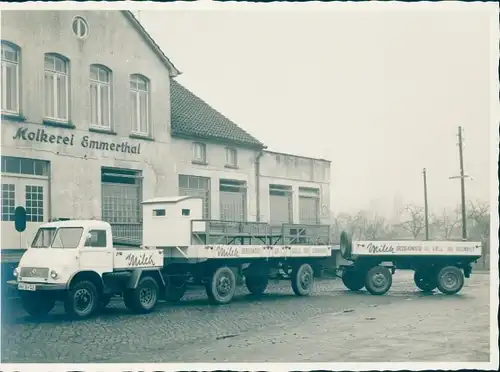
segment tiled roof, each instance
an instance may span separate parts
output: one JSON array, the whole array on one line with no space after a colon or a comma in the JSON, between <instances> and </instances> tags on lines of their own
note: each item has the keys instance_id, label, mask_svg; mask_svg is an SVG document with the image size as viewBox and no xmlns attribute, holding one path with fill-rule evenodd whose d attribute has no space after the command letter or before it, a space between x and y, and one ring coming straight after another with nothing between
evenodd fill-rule
<instances>
[{"instance_id":1,"label":"tiled roof","mask_svg":"<svg viewBox=\"0 0 500 372\"><path fill-rule=\"evenodd\" d=\"M189 137L218 140L228 143L254 147L264 148L265 146L259 141L223 115L210 106L200 98L195 95L176 81L171 78L171 107L172 117L171 132L172 136Z\"/></svg>"}]
</instances>

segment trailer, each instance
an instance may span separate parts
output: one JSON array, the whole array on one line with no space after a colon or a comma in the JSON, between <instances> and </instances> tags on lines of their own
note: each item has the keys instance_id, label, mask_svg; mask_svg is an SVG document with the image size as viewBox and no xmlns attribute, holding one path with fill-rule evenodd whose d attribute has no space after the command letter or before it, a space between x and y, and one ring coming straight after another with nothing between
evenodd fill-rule
<instances>
[{"instance_id":1,"label":"trailer","mask_svg":"<svg viewBox=\"0 0 500 372\"><path fill-rule=\"evenodd\" d=\"M481 256L482 246L480 242L457 241L352 241L346 232L342 232L340 238L340 253L346 264L340 264L336 273L341 278L346 288L353 291L357 291L364 288L373 295L382 295L388 292L392 285L392 276L397 268L414 270L414 282L419 289L425 292L431 292L437 288L444 294L450 295L458 293L464 285L464 278L469 278L472 271L472 263L477 261Z\"/></svg>"},{"instance_id":2,"label":"trailer","mask_svg":"<svg viewBox=\"0 0 500 372\"><path fill-rule=\"evenodd\" d=\"M14 272L16 279L8 283L18 289L24 309L32 316L40 317L50 312L57 301L62 301L67 314L73 318L83 318L91 316L107 305L113 295L121 296L127 308L136 313L148 313L153 311L159 301L180 301L189 285L204 285L210 303L220 305L230 303L235 293L238 278L242 278L250 293L256 297L264 293L270 279L289 279L295 295L307 296L312 293L315 274L332 254L332 247L329 243L330 227L321 225L282 224L281 228L258 222L233 222L202 219L202 198L185 196L157 198L142 202L143 216L142 247L114 247L112 228L109 223L97 220L71 220L46 223L40 226L30 247L26 250Z\"/></svg>"}]
</instances>

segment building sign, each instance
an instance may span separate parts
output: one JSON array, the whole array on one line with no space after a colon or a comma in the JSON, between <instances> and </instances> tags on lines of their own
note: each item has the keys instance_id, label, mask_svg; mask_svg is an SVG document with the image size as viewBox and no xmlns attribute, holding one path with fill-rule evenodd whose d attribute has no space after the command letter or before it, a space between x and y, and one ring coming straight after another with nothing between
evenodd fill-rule
<instances>
[{"instance_id":1,"label":"building sign","mask_svg":"<svg viewBox=\"0 0 500 372\"><path fill-rule=\"evenodd\" d=\"M51 144L60 144L68 146L74 146L77 144L84 148L85 148L134 154L140 154L140 144L132 145L125 141L119 142L113 142L92 140L90 136L86 135L75 141L75 135L73 134L66 136L47 133L45 129L38 129L35 131L31 131L26 128L20 127L12 138L17 141L18 139L31 142L35 142Z\"/></svg>"}]
</instances>

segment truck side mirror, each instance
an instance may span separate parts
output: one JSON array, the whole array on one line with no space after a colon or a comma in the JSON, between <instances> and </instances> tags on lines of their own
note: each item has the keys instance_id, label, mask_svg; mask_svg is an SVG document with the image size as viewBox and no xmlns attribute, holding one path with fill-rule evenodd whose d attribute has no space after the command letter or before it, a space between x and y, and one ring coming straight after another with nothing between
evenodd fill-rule
<instances>
[{"instance_id":1,"label":"truck side mirror","mask_svg":"<svg viewBox=\"0 0 500 372\"><path fill-rule=\"evenodd\" d=\"M25 231L26 229L27 216L25 207L19 206L15 209L14 215L14 219L15 227L16 231L21 232Z\"/></svg>"}]
</instances>

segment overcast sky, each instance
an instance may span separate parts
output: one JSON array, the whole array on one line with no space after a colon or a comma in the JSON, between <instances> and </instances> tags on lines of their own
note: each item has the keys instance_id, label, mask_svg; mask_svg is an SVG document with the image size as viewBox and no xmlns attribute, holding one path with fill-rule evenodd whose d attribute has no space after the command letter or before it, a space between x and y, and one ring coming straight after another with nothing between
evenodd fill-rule
<instances>
[{"instance_id":1,"label":"overcast sky","mask_svg":"<svg viewBox=\"0 0 500 372\"><path fill-rule=\"evenodd\" d=\"M372 208L387 215L407 202L423 203L422 167L427 167L429 204L431 210L456 206L460 200L460 181L447 178L459 174L457 126L464 127L464 156L466 173L472 176L466 183L467 198L489 200L490 122L490 49L490 19L488 12L438 11L422 10L366 11L353 10L294 12L254 10L211 11L140 11L140 21L183 74L176 79L219 111L266 144L271 150L332 160L332 212L338 212Z\"/></svg>"}]
</instances>

